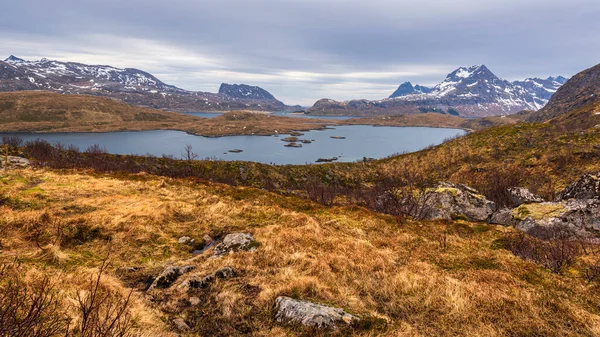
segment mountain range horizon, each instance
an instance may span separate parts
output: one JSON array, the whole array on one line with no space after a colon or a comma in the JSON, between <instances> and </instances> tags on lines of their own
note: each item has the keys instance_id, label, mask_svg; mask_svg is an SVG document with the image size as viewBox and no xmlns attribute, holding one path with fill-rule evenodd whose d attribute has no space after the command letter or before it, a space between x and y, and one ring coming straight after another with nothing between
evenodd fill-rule
<instances>
[{"instance_id":1,"label":"mountain range horizon","mask_svg":"<svg viewBox=\"0 0 600 337\"><path fill-rule=\"evenodd\" d=\"M529 85L529 89L536 90L545 90L539 102L533 102L525 106L532 109L538 109L545 105L553 92L555 92L558 87L566 82L567 78L560 75L544 78L527 78L521 81L516 81L510 82L516 85ZM39 66L42 64L52 64L53 61L57 64L78 64L91 67L104 67L120 71L128 71L143 72L135 68L118 68L108 65L90 65L81 63L56 61L45 58L35 61L29 61L12 54L2 62L15 66ZM432 86L422 85L418 84L414 86L411 81L405 81L387 98L391 99L413 97L420 94L425 97L445 82L442 82ZM471 66L461 66L449 73L444 81L447 83L449 78L456 77L460 78L477 70L484 76L500 80L483 63ZM274 96L269 92L257 86L252 86L243 84L245 93L239 95L238 99L244 99L248 98L259 99L276 100ZM232 95L230 86L224 82L220 85L218 93L220 94L226 91L228 95ZM191 91L179 88L172 85L168 85L149 74L144 72L149 75L166 87L176 91ZM239 91L238 84L232 85ZM356 100L363 100L365 99L356 96ZM315 104L324 101L318 99ZM387 99L382 96L381 100Z\"/></svg>"}]
</instances>

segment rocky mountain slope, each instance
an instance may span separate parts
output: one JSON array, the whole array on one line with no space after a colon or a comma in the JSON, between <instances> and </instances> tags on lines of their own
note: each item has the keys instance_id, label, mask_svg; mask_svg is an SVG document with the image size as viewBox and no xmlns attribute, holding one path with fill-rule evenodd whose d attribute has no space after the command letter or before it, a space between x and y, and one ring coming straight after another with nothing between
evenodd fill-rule
<instances>
[{"instance_id":1,"label":"rocky mountain slope","mask_svg":"<svg viewBox=\"0 0 600 337\"><path fill-rule=\"evenodd\" d=\"M265 90L257 86L251 86L243 84L230 84L224 83L220 85L219 94L222 94L241 99L246 99L269 100L275 100L275 97Z\"/></svg>"},{"instance_id":2,"label":"rocky mountain slope","mask_svg":"<svg viewBox=\"0 0 600 337\"><path fill-rule=\"evenodd\" d=\"M533 122L542 122L550 120L559 116L568 114L572 112L576 113L593 114L595 121L599 116L595 113L600 112L600 64L576 74L568 81L553 95L549 102L544 108L533 113L528 117L528 121Z\"/></svg>"},{"instance_id":3,"label":"rocky mountain slope","mask_svg":"<svg viewBox=\"0 0 600 337\"><path fill-rule=\"evenodd\" d=\"M546 79L535 78L512 82L501 79L495 75L483 64L469 67L460 67L448 75L443 82L431 88L420 86L413 86L409 81L403 84L387 99L375 101L363 100L354 100L342 102L326 99L320 100L310 109L308 113L319 114L360 115L412 113L434 112L472 117L479 116L507 115L524 110L538 110L546 104L554 92L567 80L563 77L550 77Z\"/></svg>"},{"instance_id":4,"label":"rocky mountain slope","mask_svg":"<svg viewBox=\"0 0 600 337\"><path fill-rule=\"evenodd\" d=\"M37 90L53 91L66 94L87 94L117 98L134 105L177 111L221 111L241 109L267 111L287 110L287 106L276 99L264 89L242 85L237 92L233 90L217 93L198 92L190 91L166 84L147 72L131 68L122 69L103 65L89 65L71 62L62 62L44 59L37 61L27 61L12 55L3 62L0 62L0 91Z\"/></svg>"}]
</instances>

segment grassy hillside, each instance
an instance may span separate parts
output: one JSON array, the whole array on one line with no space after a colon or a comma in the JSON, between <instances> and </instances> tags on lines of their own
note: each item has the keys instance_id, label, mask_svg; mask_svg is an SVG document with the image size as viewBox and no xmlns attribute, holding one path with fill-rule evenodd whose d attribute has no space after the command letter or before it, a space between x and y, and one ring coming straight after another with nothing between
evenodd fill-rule
<instances>
[{"instance_id":1,"label":"grassy hillside","mask_svg":"<svg viewBox=\"0 0 600 337\"><path fill-rule=\"evenodd\" d=\"M46 276L57 291L58 311L77 322L76 291L86 288L88 277L95 274L103 259L108 255L111 263L100 284L124 297L129 286L135 289L129 306L133 327L152 336L171 336L173 318L182 317L193 329L188 335L234 336L239 335L276 336L308 336L317 333L308 329L278 324L273 319L273 302L278 295L286 295L341 307L362 318L362 324L340 330L341 335L374 336L589 336L600 334L600 300L597 283L589 283L581 277L583 271L576 266L561 276L516 257L502 247L512 229L482 224L462 222L404 222L357 207L324 207L304 200L251 189L143 175L117 176L30 169L4 172L1 177L0 228L2 232L0 259L3 264L18 262L27 285ZM233 266L238 276L189 293L173 289L144 294L145 282L172 263L192 265L194 274L205 275L225 266ZM178 238L185 235L198 239L207 234L215 238L231 232L251 232L260 244L255 252L235 253L219 259L210 259L211 250L197 256L191 255L189 246L178 243ZM189 295L201 298L200 304L192 307L187 301Z\"/></svg>"},{"instance_id":2,"label":"grassy hillside","mask_svg":"<svg viewBox=\"0 0 600 337\"><path fill-rule=\"evenodd\" d=\"M231 112L215 118L209 119L183 114L133 106L114 99L85 95L64 95L48 92L24 91L21 92L0 93L0 132L99 132L122 131L163 130L179 130L207 136L248 135L264 135L324 128L323 121L281 117L238 111Z\"/></svg>"}]
</instances>

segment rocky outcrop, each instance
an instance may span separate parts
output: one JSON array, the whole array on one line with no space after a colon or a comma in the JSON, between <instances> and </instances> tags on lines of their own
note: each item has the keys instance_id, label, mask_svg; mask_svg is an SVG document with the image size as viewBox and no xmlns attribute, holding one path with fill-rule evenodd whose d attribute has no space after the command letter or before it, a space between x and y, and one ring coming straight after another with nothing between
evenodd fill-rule
<instances>
[{"instance_id":1,"label":"rocky outcrop","mask_svg":"<svg viewBox=\"0 0 600 337\"><path fill-rule=\"evenodd\" d=\"M522 204L531 203L539 203L545 201L541 197L533 193L527 189L522 187L515 187L507 189L510 196L512 204L516 207Z\"/></svg>"},{"instance_id":2,"label":"rocky outcrop","mask_svg":"<svg viewBox=\"0 0 600 337\"><path fill-rule=\"evenodd\" d=\"M30 166L30 161L27 159L22 157L14 156L0 156L0 167L4 167L8 162L8 168L25 168Z\"/></svg>"},{"instance_id":3,"label":"rocky outcrop","mask_svg":"<svg viewBox=\"0 0 600 337\"><path fill-rule=\"evenodd\" d=\"M505 226L509 226L511 224L512 216L512 209L508 208L504 208L496 212L494 212L490 218L489 223L493 224L497 224Z\"/></svg>"},{"instance_id":4,"label":"rocky outcrop","mask_svg":"<svg viewBox=\"0 0 600 337\"><path fill-rule=\"evenodd\" d=\"M226 279L234 277L236 274L234 270L230 267L224 267L211 274L202 277L195 275L190 277L182 283L179 287L180 290L187 290L191 288L207 288L210 284L214 283L218 279Z\"/></svg>"},{"instance_id":5,"label":"rocky outcrop","mask_svg":"<svg viewBox=\"0 0 600 337\"><path fill-rule=\"evenodd\" d=\"M256 249L258 244L250 233L233 233L225 236L222 242L215 246L214 251L214 256L220 257L236 251L250 251Z\"/></svg>"},{"instance_id":6,"label":"rocky outcrop","mask_svg":"<svg viewBox=\"0 0 600 337\"><path fill-rule=\"evenodd\" d=\"M594 199L584 199L586 200L570 199L572 200L557 202L548 202L528 204L524 204L514 209L511 215L511 224L523 231L528 231L535 227L543 227L548 228L556 226L566 226L583 235L588 235L591 233L599 234L600 230L600 200Z\"/></svg>"},{"instance_id":7,"label":"rocky outcrop","mask_svg":"<svg viewBox=\"0 0 600 337\"><path fill-rule=\"evenodd\" d=\"M315 327L321 329L337 329L340 324L348 325L355 321L359 320L359 318L348 313L340 308L336 308L314 303L306 301L296 300L289 297L281 296L275 300L275 321L282 323L292 323Z\"/></svg>"},{"instance_id":8,"label":"rocky outcrop","mask_svg":"<svg viewBox=\"0 0 600 337\"><path fill-rule=\"evenodd\" d=\"M568 186L562 191L559 193L558 198L559 201L563 201L571 199L600 199L600 179L597 174L586 174L582 176L581 175L580 179Z\"/></svg>"},{"instance_id":9,"label":"rocky outcrop","mask_svg":"<svg viewBox=\"0 0 600 337\"><path fill-rule=\"evenodd\" d=\"M459 218L465 218L471 221L486 221L491 217L496 207L495 203L487 199L476 190L464 185L442 182L436 187L427 191L424 198L425 208L421 213L425 219L435 220L438 219L444 219L449 220Z\"/></svg>"},{"instance_id":10,"label":"rocky outcrop","mask_svg":"<svg viewBox=\"0 0 600 337\"><path fill-rule=\"evenodd\" d=\"M157 288L162 289L168 288L182 275L194 269L194 266L185 266L181 267L177 266L169 266L160 273L156 278L152 284L149 289L150 290Z\"/></svg>"}]
</instances>

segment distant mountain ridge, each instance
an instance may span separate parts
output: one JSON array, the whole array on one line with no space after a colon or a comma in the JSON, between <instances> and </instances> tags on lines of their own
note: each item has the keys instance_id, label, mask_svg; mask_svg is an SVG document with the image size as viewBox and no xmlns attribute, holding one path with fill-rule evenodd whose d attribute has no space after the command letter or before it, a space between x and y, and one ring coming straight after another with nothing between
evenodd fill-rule
<instances>
[{"instance_id":1,"label":"distant mountain ridge","mask_svg":"<svg viewBox=\"0 0 600 337\"><path fill-rule=\"evenodd\" d=\"M224 94L232 97L244 99L272 100L275 100L275 97L265 90L257 86L251 86L243 84L230 84L224 83L220 85L219 94Z\"/></svg>"},{"instance_id":2,"label":"distant mountain ridge","mask_svg":"<svg viewBox=\"0 0 600 337\"><path fill-rule=\"evenodd\" d=\"M65 94L86 94L113 97L134 105L177 111L221 111L242 109L249 110L274 111L286 110L290 108L262 88L243 85L239 85L236 90L227 90L217 93L198 92L185 90L172 85L168 85L149 73L133 68L118 68L106 65L89 65L72 62L63 62L44 59L37 61L27 61L11 54L4 62L0 61L0 91L41 90L53 91ZM228 88L228 84L222 84L220 89Z\"/></svg>"},{"instance_id":3,"label":"distant mountain ridge","mask_svg":"<svg viewBox=\"0 0 600 337\"><path fill-rule=\"evenodd\" d=\"M418 85L414 86L409 82L403 83L389 98L375 101L365 100L354 100L343 102L326 99L318 101L308 112L315 114L334 114L367 115L409 113L435 112L455 114L471 117L481 117L497 115L506 115L525 110L540 110L567 79L561 76L544 79L532 78L521 81L510 82L502 79L493 74L485 65L476 65L469 67L461 67L448 74L442 82L431 88Z\"/></svg>"}]
</instances>

